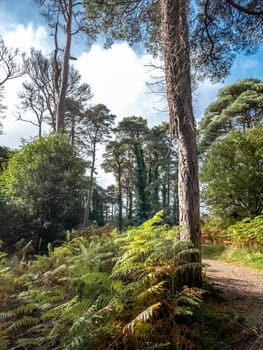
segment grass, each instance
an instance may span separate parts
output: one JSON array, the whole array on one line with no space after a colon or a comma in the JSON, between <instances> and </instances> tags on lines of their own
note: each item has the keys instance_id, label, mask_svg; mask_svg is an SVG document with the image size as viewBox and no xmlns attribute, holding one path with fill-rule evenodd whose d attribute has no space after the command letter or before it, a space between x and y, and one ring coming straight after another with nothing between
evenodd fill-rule
<instances>
[{"instance_id":1,"label":"grass","mask_svg":"<svg viewBox=\"0 0 263 350\"><path fill-rule=\"evenodd\" d=\"M263 251L254 251L247 249L240 248L232 246L216 245L202 245L202 257L205 259L211 259L220 260L237 263L243 265L263 270Z\"/></svg>"}]
</instances>

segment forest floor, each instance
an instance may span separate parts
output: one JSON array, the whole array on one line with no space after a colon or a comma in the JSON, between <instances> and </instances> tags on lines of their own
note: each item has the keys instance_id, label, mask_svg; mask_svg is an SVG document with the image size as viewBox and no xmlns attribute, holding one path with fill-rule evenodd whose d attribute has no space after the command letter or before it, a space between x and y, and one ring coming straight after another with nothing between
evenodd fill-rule
<instances>
[{"instance_id":1,"label":"forest floor","mask_svg":"<svg viewBox=\"0 0 263 350\"><path fill-rule=\"evenodd\" d=\"M207 276L215 285L219 290L224 302L220 303L220 310L224 312L232 312L246 318L251 325L252 336L250 341L242 346L242 350L263 350L263 271L216 260L204 259L203 262L205 265L205 271Z\"/></svg>"}]
</instances>

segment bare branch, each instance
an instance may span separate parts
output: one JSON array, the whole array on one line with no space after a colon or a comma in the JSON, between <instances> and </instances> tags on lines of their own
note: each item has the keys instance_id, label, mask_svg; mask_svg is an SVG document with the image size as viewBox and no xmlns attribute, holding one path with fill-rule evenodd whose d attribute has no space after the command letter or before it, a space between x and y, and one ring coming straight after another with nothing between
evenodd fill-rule
<instances>
[{"instance_id":1,"label":"bare branch","mask_svg":"<svg viewBox=\"0 0 263 350\"><path fill-rule=\"evenodd\" d=\"M235 1L231 0L226 0L230 5L239 11L249 15L256 16L262 16L263 14L263 9L261 10L254 10L249 8L245 8L245 7L238 4Z\"/></svg>"},{"instance_id":2,"label":"bare branch","mask_svg":"<svg viewBox=\"0 0 263 350\"><path fill-rule=\"evenodd\" d=\"M0 86L4 85L4 83L8 80L14 79L20 77L25 74L24 73L24 69L18 64L17 59L19 55L19 53L18 49L13 50L9 49L5 46L4 42L1 36L0 37Z\"/></svg>"}]
</instances>

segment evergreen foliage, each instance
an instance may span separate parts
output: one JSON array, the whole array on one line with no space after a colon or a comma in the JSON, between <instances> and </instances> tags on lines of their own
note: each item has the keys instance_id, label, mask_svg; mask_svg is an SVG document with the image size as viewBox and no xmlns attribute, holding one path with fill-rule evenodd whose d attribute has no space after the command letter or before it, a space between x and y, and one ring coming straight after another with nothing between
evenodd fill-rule
<instances>
[{"instance_id":1,"label":"evergreen foliage","mask_svg":"<svg viewBox=\"0 0 263 350\"><path fill-rule=\"evenodd\" d=\"M199 147L201 152L203 152L209 148L213 143L226 135L231 131L235 129L242 130L244 133L247 128L252 128L259 125L262 125L263 111L263 83L261 80L252 78L246 78L229 85L219 91L217 100L211 104L209 106L206 110L204 116L199 125Z\"/></svg>"},{"instance_id":2,"label":"evergreen foliage","mask_svg":"<svg viewBox=\"0 0 263 350\"><path fill-rule=\"evenodd\" d=\"M262 195L263 184L262 181L262 156L263 152L262 125L253 129L249 129L244 133L238 130L233 131L222 140L213 145L205 157L201 172L201 180L203 183L203 198L210 211L210 214L214 214L229 223L233 223L246 217L253 217L261 214L263 208Z\"/></svg>"},{"instance_id":3,"label":"evergreen foliage","mask_svg":"<svg viewBox=\"0 0 263 350\"><path fill-rule=\"evenodd\" d=\"M122 119L114 130L116 140L109 142L106 147L104 155L103 167L106 172L113 172L116 180L116 185L117 189L116 193L118 210L118 228L121 232L123 227L133 224L138 225L149 218L163 208L165 211L165 219L172 224L178 224L177 175L177 160L176 145L171 139L169 133L169 127L168 123L163 123L150 129L147 126L147 121L141 117L131 116Z\"/></svg>"}]
</instances>

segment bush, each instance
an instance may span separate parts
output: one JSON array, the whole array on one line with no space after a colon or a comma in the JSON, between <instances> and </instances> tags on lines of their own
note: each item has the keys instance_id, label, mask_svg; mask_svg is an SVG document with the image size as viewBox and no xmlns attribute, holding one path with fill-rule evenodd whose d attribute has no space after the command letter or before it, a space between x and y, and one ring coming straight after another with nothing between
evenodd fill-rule
<instances>
[{"instance_id":1,"label":"bush","mask_svg":"<svg viewBox=\"0 0 263 350\"><path fill-rule=\"evenodd\" d=\"M46 252L48 243L60 239L64 238L65 231L79 224L83 213L83 197L82 193L84 177L85 166L84 162L77 157L75 152L65 136L61 135L52 135L26 145L9 160L6 170L2 174L0 178L1 190L8 205L9 205L24 213L25 217L29 218L29 225L16 237L16 241L29 236L34 242L35 248ZM4 242L7 238L2 236ZM11 222L14 218L10 217Z\"/></svg>"},{"instance_id":2,"label":"bush","mask_svg":"<svg viewBox=\"0 0 263 350\"><path fill-rule=\"evenodd\" d=\"M229 226L227 231L229 239L236 245L243 248L256 249L263 250L263 215L260 215L253 218L246 218L239 222L233 225Z\"/></svg>"}]
</instances>

